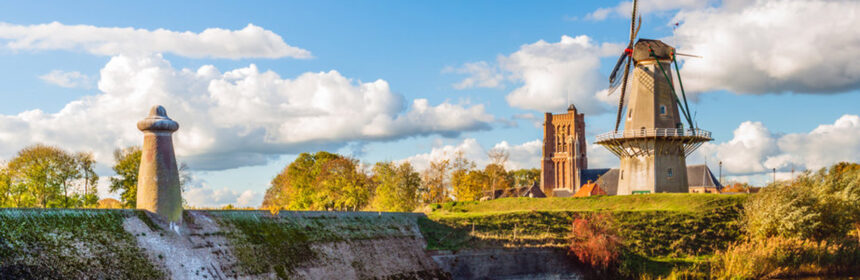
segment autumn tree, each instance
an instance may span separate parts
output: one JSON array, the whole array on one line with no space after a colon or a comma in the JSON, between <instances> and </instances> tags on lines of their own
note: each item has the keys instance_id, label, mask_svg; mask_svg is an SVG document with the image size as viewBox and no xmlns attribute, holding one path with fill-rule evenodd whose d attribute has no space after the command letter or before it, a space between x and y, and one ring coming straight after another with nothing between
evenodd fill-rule
<instances>
[{"instance_id":1,"label":"autumn tree","mask_svg":"<svg viewBox=\"0 0 860 280\"><path fill-rule=\"evenodd\" d=\"M419 173L415 172L412 166L409 162L398 164L391 162L379 162L374 165L372 180L376 186L373 201L371 205L373 209L381 211L408 212L414 210L419 204L419 188L421 183L421 179Z\"/></svg>"},{"instance_id":2,"label":"autumn tree","mask_svg":"<svg viewBox=\"0 0 860 280\"><path fill-rule=\"evenodd\" d=\"M89 157L89 165L81 165L82 158L59 148L46 145L38 144L21 149L6 167L4 178L5 191L8 195L6 204L16 207L74 207L88 205L86 195L79 194L76 187L85 173L88 177L97 177L91 168L95 162ZM94 182L90 181L86 184Z\"/></svg>"},{"instance_id":3,"label":"autumn tree","mask_svg":"<svg viewBox=\"0 0 860 280\"><path fill-rule=\"evenodd\" d=\"M483 170L470 170L459 175L455 176L452 180L453 187L455 196L458 201L474 201L482 198L484 191L488 190L488 186L490 181L489 177Z\"/></svg>"},{"instance_id":4,"label":"autumn tree","mask_svg":"<svg viewBox=\"0 0 860 280\"><path fill-rule=\"evenodd\" d=\"M0 207L10 207L11 205L11 178L5 163L0 162Z\"/></svg>"},{"instance_id":5,"label":"autumn tree","mask_svg":"<svg viewBox=\"0 0 860 280\"><path fill-rule=\"evenodd\" d=\"M116 174L116 176L110 178L110 182L109 191L114 192L121 191L120 196L123 208L132 208L136 207L136 197L137 191L138 175L142 152L139 146L133 146L122 149L115 150L113 155L115 162L113 169Z\"/></svg>"},{"instance_id":6,"label":"autumn tree","mask_svg":"<svg viewBox=\"0 0 860 280\"><path fill-rule=\"evenodd\" d=\"M450 161L446 159L437 160L431 161L429 167L424 170L421 175L422 182L421 193L421 199L423 203L439 203L449 201L448 182L448 173L450 169Z\"/></svg>"},{"instance_id":7,"label":"autumn tree","mask_svg":"<svg viewBox=\"0 0 860 280\"><path fill-rule=\"evenodd\" d=\"M365 172L361 169L357 160L340 155L322 151L314 154L303 153L272 180L271 185L264 198L263 207L270 208L297 210L357 210L366 206L369 202L373 192L373 186L372 182Z\"/></svg>"}]
</instances>

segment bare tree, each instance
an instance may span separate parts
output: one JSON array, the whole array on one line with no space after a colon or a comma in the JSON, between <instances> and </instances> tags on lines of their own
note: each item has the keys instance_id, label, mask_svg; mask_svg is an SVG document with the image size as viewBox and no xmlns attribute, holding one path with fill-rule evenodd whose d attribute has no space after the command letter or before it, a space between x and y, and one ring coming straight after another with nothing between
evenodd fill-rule
<instances>
[{"instance_id":1,"label":"bare tree","mask_svg":"<svg viewBox=\"0 0 860 280\"><path fill-rule=\"evenodd\" d=\"M505 171L504 166L507 162L509 158L509 152L505 149L499 147L495 147L488 151L488 156L492 164L496 168L486 168L491 179L491 193L490 197L491 199L495 197L495 193L496 187L499 177L505 175Z\"/></svg>"}]
</instances>

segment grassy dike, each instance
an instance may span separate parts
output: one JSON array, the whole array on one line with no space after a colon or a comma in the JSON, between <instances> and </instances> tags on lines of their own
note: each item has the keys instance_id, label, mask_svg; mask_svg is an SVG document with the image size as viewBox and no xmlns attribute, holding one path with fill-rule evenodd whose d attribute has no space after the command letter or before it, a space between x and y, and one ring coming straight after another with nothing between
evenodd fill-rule
<instances>
[{"instance_id":1,"label":"grassy dike","mask_svg":"<svg viewBox=\"0 0 860 280\"><path fill-rule=\"evenodd\" d=\"M138 247L134 236L122 229L124 219L133 215L152 224L144 213L133 210L71 210L49 209L0 209L0 274L5 277L27 279L164 279L165 274L152 264Z\"/></svg>"},{"instance_id":2,"label":"grassy dike","mask_svg":"<svg viewBox=\"0 0 860 280\"><path fill-rule=\"evenodd\" d=\"M741 239L739 218L747 195L683 194L649 194L628 196L601 196L581 198L510 198L481 202L458 202L430 205L427 210L428 218L419 220L419 225L428 244L428 249L449 250L476 248L533 247L567 247L572 223L575 218L586 218L599 214L609 214L625 244L625 252L622 257L622 272L631 275L667 275L675 266L695 266L716 250L726 248L730 243Z\"/></svg>"},{"instance_id":3,"label":"grassy dike","mask_svg":"<svg viewBox=\"0 0 860 280\"><path fill-rule=\"evenodd\" d=\"M223 228L228 229L224 233L233 246L232 251L238 260L238 264L248 275L258 275L274 271L279 278L289 279L295 267L309 262L319 260L322 256L311 248L312 244L319 243L381 239L390 238L417 238L417 232L411 230L418 215L408 214L383 214L367 212L362 213L336 212L282 212L274 216L265 211L207 211Z\"/></svg>"}]
</instances>

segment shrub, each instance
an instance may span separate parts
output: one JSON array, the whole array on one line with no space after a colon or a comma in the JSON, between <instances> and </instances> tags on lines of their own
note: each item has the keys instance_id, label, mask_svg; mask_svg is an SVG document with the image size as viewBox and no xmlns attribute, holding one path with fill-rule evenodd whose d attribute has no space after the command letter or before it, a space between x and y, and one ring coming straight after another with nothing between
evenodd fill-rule
<instances>
[{"instance_id":1,"label":"shrub","mask_svg":"<svg viewBox=\"0 0 860 280\"><path fill-rule=\"evenodd\" d=\"M805 239L778 237L772 237L767 239L752 240L732 245L725 251L717 253L714 258L712 276L719 278L761 278L784 277L808 275L821 275L854 271L860 267L860 249L857 245L856 240L850 239L835 243L822 242L820 243Z\"/></svg>"},{"instance_id":2,"label":"shrub","mask_svg":"<svg viewBox=\"0 0 860 280\"><path fill-rule=\"evenodd\" d=\"M611 216L603 214L596 214L586 219L581 217L574 219L570 236L571 242L569 249L571 254L575 255L581 262L590 266L600 271L604 271L614 267L618 262L621 245L621 240L614 226Z\"/></svg>"}]
</instances>

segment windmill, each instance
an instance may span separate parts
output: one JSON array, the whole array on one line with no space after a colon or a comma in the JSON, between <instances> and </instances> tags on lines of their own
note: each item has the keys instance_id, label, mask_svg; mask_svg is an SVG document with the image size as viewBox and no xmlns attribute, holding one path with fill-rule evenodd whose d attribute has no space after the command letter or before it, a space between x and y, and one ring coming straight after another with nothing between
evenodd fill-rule
<instances>
[{"instance_id":1,"label":"windmill","mask_svg":"<svg viewBox=\"0 0 860 280\"><path fill-rule=\"evenodd\" d=\"M619 106L614 130L597 136L596 143L602 145L621 159L621 166L619 176L617 194L653 193L660 192L689 192L686 171L686 157L703 143L711 140L710 132L697 128L692 119L679 74L677 80L683 101L678 98L672 73L672 65L678 73L677 55L685 55L677 53L674 48L658 40L646 39L636 39L641 25L641 17L637 19L637 1L633 1L629 42L617 62L609 77L610 86L609 95L620 88ZM624 120L624 129L619 131L622 120ZM685 130L682 118L689 126ZM626 110L626 118L622 118ZM628 90L630 97L627 101Z\"/></svg>"}]
</instances>

